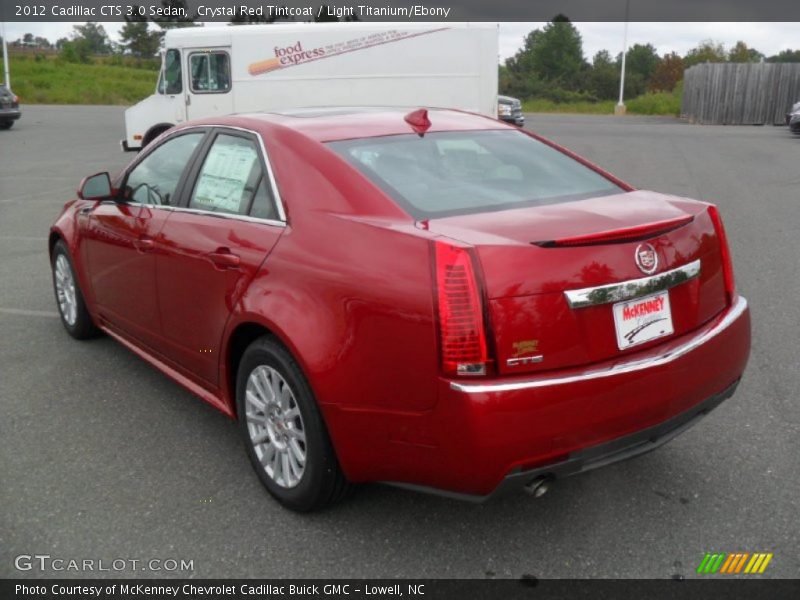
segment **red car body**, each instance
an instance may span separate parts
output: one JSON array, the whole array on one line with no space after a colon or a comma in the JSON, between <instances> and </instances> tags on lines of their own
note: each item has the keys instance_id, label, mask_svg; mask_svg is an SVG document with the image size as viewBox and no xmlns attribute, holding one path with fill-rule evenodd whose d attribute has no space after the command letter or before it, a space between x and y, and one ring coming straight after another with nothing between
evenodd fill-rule
<instances>
[{"instance_id":1,"label":"red car body","mask_svg":"<svg viewBox=\"0 0 800 600\"><path fill-rule=\"evenodd\" d=\"M621 188L618 194L548 205L417 220L328 146L331 141L417 134L418 125L401 111L334 111L313 116L243 115L200 121L170 130L152 146L189 127L237 128L256 133L263 144L279 191L284 216L275 222L210 216L186 211L81 199L69 202L51 230L50 248L61 238L67 245L92 319L102 329L195 394L235 419L235 367L248 343L266 331L277 337L295 358L312 389L344 473L351 482L386 481L481 499L506 485L573 473L649 450L675 435L732 393L745 368L749 352L750 326L747 302L735 292L726 239L716 209L707 203L636 190L552 143L545 142L602 174ZM676 280L648 280L656 289L668 285L674 333L624 350L619 349L610 302L592 297L611 286L647 279L635 257L644 242L654 249L659 263L653 277L676 272ZM444 355L442 273L436 270L448 251L467 268L484 344L482 373L452 372ZM456 111L432 111L421 133L516 129L497 121ZM569 293L585 291L586 306L571 305ZM682 271L697 260L698 272Z\"/></svg>"}]
</instances>

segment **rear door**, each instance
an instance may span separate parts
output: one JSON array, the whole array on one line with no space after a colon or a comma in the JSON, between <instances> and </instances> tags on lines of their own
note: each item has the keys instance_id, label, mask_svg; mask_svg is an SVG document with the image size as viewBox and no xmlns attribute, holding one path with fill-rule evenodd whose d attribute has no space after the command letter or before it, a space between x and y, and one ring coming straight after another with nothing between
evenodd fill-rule
<instances>
[{"instance_id":1,"label":"rear door","mask_svg":"<svg viewBox=\"0 0 800 600\"><path fill-rule=\"evenodd\" d=\"M222 336L227 322L259 268L284 231L280 202L256 136L242 131L221 129L215 131L204 156L195 164L179 208L174 211L161 233L157 273L157 281L162 327L168 357L186 369L202 385L217 386Z\"/></svg>"},{"instance_id":2,"label":"rear door","mask_svg":"<svg viewBox=\"0 0 800 600\"><path fill-rule=\"evenodd\" d=\"M190 49L184 50L187 73L186 107L188 118L193 119L211 116L231 114L234 110L231 71L231 57L230 46L199 49Z\"/></svg>"}]
</instances>

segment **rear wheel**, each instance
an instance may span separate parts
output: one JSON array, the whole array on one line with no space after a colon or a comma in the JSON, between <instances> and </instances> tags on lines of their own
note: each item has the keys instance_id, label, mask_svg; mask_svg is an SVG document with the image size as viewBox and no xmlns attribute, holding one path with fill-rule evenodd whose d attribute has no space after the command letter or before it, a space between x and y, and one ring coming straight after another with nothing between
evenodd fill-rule
<instances>
[{"instance_id":1,"label":"rear wheel","mask_svg":"<svg viewBox=\"0 0 800 600\"><path fill-rule=\"evenodd\" d=\"M100 332L94 324L86 306L67 248L63 241L59 240L54 246L52 254L52 270L54 289L58 308L62 323L69 334L76 339L87 339L95 336Z\"/></svg>"},{"instance_id":2,"label":"rear wheel","mask_svg":"<svg viewBox=\"0 0 800 600\"><path fill-rule=\"evenodd\" d=\"M13 126L14 122L15 121L9 120L5 120L7 121L0 121L0 129L5 129L5 130L9 129Z\"/></svg>"},{"instance_id":3,"label":"rear wheel","mask_svg":"<svg viewBox=\"0 0 800 600\"><path fill-rule=\"evenodd\" d=\"M265 336L253 342L246 350L239 365L236 390L239 422L249 458L258 476L271 495L288 508L299 511L309 511L322 508L343 499L350 487L341 470L326 429L310 388L297 363L284 347L271 337Z\"/></svg>"}]
</instances>

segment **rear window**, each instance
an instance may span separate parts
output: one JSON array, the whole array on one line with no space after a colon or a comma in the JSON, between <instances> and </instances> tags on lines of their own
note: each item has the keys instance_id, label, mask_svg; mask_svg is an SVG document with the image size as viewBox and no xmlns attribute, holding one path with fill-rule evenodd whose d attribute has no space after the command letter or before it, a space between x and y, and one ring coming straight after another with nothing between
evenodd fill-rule
<instances>
[{"instance_id":1,"label":"rear window","mask_svg":"<svg viewBox=\"0 0 800 600\"><path fill-rule=\"evenodd\" d=\"M545 144L521 132L504 130L500 131L470 131L429 133L422 137L412 134L329 142L331 148L386 192L415 219L435 218L452 215L494 211L565 202L618 193L624 191L603 176Z\"/></svg>"}]
</instances>

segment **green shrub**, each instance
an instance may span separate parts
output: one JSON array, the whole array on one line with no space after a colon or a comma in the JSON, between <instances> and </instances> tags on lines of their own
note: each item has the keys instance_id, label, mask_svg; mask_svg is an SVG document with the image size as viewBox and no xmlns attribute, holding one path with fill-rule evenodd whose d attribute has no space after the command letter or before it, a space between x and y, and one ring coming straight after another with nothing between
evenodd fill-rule
<instances>
[{"instance_id":1,"label":"green shrub","mask_svg":"<svg viewBox=\"0 0 800 600\"><path fill-rule=\"evenodd\" d=\"M677 116L680 114L681 102L681 96L674 91L670 92L647 93L642 95L627 102L627 111L632 114L649 115L672 115Z\"/></svg>"}]
</instances>

